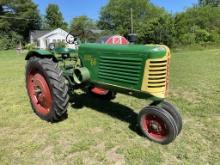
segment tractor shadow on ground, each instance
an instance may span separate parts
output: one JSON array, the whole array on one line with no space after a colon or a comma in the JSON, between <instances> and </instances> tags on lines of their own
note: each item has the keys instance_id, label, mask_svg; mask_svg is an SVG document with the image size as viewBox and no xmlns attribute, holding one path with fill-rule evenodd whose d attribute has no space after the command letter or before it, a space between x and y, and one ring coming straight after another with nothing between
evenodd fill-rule
<instances>
[{"instance_id":1,"label":"tractor shadow on ground","mask_svg":"<svg viewBox=\"0 0 220 165\"><path fill-rule=\"evenodd\" d=\"M83 93L81 94L74 93L74 94L70 96L70 102L73 108L76 109L82 109L83 107L87 107L92 109L93 110L109 115L109 116L128 123L131 130L135 132L139 135L142 136L141 132L138 126L137 125L137 120L138 114L136 113L130 108L124 105L117 103L105 100L100 99L88 94Z\"/></svg>"}]
</instances>

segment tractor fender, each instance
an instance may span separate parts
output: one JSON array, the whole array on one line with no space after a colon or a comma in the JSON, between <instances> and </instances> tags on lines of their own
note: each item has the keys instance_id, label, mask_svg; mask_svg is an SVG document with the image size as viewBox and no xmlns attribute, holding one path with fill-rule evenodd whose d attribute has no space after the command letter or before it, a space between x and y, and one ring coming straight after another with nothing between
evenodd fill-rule
<instances>
[{"instance_id":1,"label":"tractor fender","mask_svg":"<svg viewBox=\"0 0 220 165\"><path fill-rule=\"evenodd\" d=\"M54 54L52 52L45 50L31 50L33 51L29 51L25 58L25 60L29 60L30 58L31 57L36 56L37 57L48 58L52 58L53 60L53 61L57 62L58 61Z\"/></svg>"}]
</instances>

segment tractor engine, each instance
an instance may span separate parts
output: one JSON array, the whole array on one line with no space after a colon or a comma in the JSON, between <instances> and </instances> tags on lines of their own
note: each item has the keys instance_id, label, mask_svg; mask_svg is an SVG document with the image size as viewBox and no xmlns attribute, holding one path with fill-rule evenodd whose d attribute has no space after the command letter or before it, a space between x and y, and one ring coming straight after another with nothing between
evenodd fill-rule
<instances>
[{"instance_id":1,"label":"tractor engine","mask_svg":"<svg viewBox=\"0 0 220 165\"><path fill-rule=\"evenodd\" d=\"M165 46L161 46L151 45L147 46L141 45L118 45L84 44L79 47L79 57L83 66L82 71L83 74L79 76L84 78L86 81L89 76L89 81L97 86L120 90L121 92L133 94L151 95L158 98L165 98L168 88L169 66L170 53L169 49Z\"/></svg>"}]
</instances>

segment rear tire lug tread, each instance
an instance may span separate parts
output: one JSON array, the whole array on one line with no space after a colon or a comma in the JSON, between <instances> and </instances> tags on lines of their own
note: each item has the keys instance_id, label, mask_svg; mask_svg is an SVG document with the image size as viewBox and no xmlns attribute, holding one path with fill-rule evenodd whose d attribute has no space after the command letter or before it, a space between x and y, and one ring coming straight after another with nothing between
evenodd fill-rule
<instances>
[{"instance_id":1,"label":"rear tire lug tread","mask_svg":"<svg viewBox=\"0 0 220 165\"><path fill-rule=\"evenodd\" d=\"M58 64L54 62L52 58L48 59L49 58L44 58L44 59L37 57L31 57L27 63L26 68L26 78L28 73L28 69L32 67L32 65L35 65L43 74L49 85L51 89L51 94L53 99L53 103L51 112L47 116L43 116L36 111L32 104L32 107L37 115L43 119L48 121L51 122L56 122L61 120L67 116L67 110L69 98L68 93L68 87L64 82L63 72L60 69Z\"/></svg>"}]
</instances>

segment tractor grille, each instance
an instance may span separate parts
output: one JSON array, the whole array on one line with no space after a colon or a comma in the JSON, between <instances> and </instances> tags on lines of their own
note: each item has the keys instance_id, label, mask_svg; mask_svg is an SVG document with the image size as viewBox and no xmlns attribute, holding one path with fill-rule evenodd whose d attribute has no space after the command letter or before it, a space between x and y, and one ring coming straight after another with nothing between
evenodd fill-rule
<instances>
[{"instance_id":1,"label":"tractor grille","mask_svg":"<svg viewBox=\"0 0 220 165\"><path fill-rule=\"evenodd\" d=\"M160 97L165 97L167 93L168 90L169 72L170 55L167 55L165 58L159 59L148 60L146 63L144 77L142 85L142 91L148 92L152 94L153 95Z\"/></svg>"},{"instance_id":2,"label":"tractor grille","mask_svg":"<svg viewBox=\"0 0 220 165\"><path fill-rule=\"evenodd\" d=\"M166 87L166 83L167 69L167 60L163 60L161 61L150 61L149 64L149 68L148 81L148 85L147 83L148 88L161 88Z\"/></svg>"},{"instance_id":3,"label":"tractor grille","mask_svg":"<svg viewBox=\"0 0 220 165\"><path fill-rule=\"evenodd\" d=\"M101 56L100 58L98 72L98 78L116 83L121 83L133 86L137 86L140 80L141 71L142 63L142 59L140 58L129 58L119 57L105 56Z\"/></svg>"}]
</instances>

